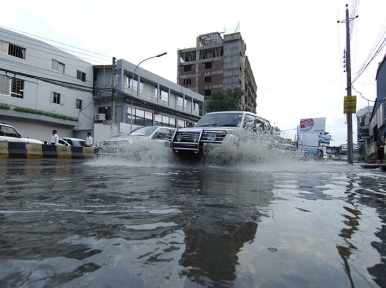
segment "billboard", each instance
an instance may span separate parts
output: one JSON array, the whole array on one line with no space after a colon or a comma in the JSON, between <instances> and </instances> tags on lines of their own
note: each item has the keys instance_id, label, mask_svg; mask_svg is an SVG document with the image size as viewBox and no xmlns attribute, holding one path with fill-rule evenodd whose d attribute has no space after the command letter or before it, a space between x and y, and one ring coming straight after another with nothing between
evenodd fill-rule
<instances>
[{"instance_id":1,"label":"billboard","mask_svg":"<svg viewBox=\"0 0 386 288\"><path fill-rule=\"evenodd\" d=\"M306 152L312 154L316 153L317 149L321 144L326 145L330 145L331 135L322 135L323 132L325 132L325 128L326 118L306 118L300 120L300 124L298 130L298 134L300 139L299 146Z\"/></svg>"},{"instance_id":2,"label":"billboard","mask_svg":"<svg viewBox=\"0 0 386 288\"><path fill-rule=\"evenodd\" d=\"M300 131L302 134L305 133L320 133L325 132L325 128L326 118L309 118L305 119L301 119L300 122Z\"/></svg>"}]
</instances>

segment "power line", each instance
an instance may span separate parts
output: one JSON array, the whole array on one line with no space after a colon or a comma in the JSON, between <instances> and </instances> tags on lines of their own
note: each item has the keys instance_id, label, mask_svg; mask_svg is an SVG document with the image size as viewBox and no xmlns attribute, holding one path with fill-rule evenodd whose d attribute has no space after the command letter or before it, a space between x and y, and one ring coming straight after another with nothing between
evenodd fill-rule
<instances>
[{"instance_id":1,"label":"power line","mask_svg":"<svg viewBox=\"0 0 386 288\"><path fill-rule=\"evenodd\" d=\"M17 74L18 75L35 79L42 81L60 86L67 88L85 92L89 92L92 93L94 89L91 87L83 85L76 84L68 82L57 80L33 75L19 72L6 69L0 67L0 71L7 73L5 74L10 73L14 75L15 78Z\"/></svg>"},{"instance_id":2,"label":"power line","mask_svg":"<svg viewBox=\"0 0 386 288\"><path fill-rule=\"evenodd\" d=\"M106 63L107 59L96 57L83 53L72 50L67 49L68 51L77 53L78 54L89 56L87 57L76 55L66 52L63 48L54 46L39 40L37 40L43 44L39 45L35 43L31 43L29 40L32 38L22 35L23 34L17 35L21 38L26 39L24 40L17 39L11 36L16 36L6 31L0 31L4 34L9 34L7 35L3 35L2 39L10 42L14 41L23 43L27 44L29 49L46 53L48 52L53 55L73 60L74 56L75 57L79 58L86 62L89 61L94 61L98 63ZM39 58L32 54L28 54L28 57L34 57ZM51 47L56 47L57 51L53 51ZM45 47L49 45L50 47ZM101 61L104 60L104 62ZM90 64L92 63L87 63Z\"/></svg>"},{"instance_id":3,"label":"power line","mask_svg":"<svg viewBox=\"0 0 386 288\"><path fill-rule=\"evenodd\" d=\"M83 51L91 53L97 55L105 57L109 59L111 59L111 56L109 56L95 52L88 50L83 49L75 46L70 45L60 42L47 38L46 38L39 36L26 32L12 28L6 26L0 25L2 28L14 31L16 31L19 33L20 33L33 36L37 38L43 39L48 41L56 43L69 47L77 49Z\"/></svg>"}]
</instances>

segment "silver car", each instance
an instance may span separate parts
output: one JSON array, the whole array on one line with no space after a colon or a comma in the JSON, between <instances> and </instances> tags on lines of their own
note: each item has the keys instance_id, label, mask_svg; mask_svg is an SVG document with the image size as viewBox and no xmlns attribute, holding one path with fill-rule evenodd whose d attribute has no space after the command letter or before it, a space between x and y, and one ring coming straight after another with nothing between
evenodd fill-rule
<instances>
[{"instance_id":1,"label":"silver car","mask_svg":"<svg viewBox=\"0 0 386 288\"><path fill-rule=\"evenodd\" d=\"M139 141L151 141L155 140L163 142L166 141L170 141L175 132L175 128L171 127L161 126L147 126L136 129L132 133L120 135L109 139L103 140L98 141L97 149L96 154L116 154L121 152L119 151L126 149L131 143Z\"/></svg>"}]
</instances>

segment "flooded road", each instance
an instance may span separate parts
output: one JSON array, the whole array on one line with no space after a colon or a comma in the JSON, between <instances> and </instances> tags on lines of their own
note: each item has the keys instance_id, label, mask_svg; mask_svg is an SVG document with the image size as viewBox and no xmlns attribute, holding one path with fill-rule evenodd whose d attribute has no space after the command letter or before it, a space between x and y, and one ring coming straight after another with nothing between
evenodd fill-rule
<instances>
[{"instance_id":1,"label":"flooded road","mask_svg":"<svg viewBox=\"0 0 386 288\"><path fill-rule=\"evenodd\" d=\"M93 160L68 160L52 159L32 160L12 159L0 161L1 188L0 197L0 287L386 287L386 210L385 199L386 173L378 170L365 170L356 165L339 162L328 162L276 160L269 163L241 163L230 165L170 163L159 158L155 161L140 161L101 158Z\"/></svg>"}]
</instances>

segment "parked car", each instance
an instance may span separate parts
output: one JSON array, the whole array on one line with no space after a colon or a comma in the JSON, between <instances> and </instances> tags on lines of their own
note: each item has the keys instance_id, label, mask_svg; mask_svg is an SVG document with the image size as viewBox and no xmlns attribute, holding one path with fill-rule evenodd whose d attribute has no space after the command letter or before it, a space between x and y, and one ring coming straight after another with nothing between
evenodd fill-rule
<instances>
[{"instance_id":1,"label":"parked car","mask_svg":"<svg viewBox=\"0 0 386 288\"><path fill-rule=\"evenodd\" d=\"M163 142L166 141L170 141L174 133L175 128L171 127L161 126L147 126L138 128L129 134L123 134L109 139L103 140L98 141L97 148L97 154L114 154L119 153L122 149L126 149L131 143L138 141L152 141L154 140Z\"/></svg>"},{"instance_id":2,"label":"parked car","mask_svg":"<svg viewBox=\"0 0 386 288\"><path fill-rule=\"evenodd\" d=\"M205 114L197 123L194 127L181 128L177 129L173 137L170 145L173 151L177 156L190 154L200 156L204 156L209 150L222 144L223 140L230 135L234 135L236 131L243 130L253 132L252 135L256 135L260 132L271 132L271 126L268 120L253 113L242 111L224 111L220 112L214 112ZM236 140L239 140L236 135Z\"/></svg>"},{"instance_id":3,"label":"parked car","mask_svg":"<svg viewBox=\"0 0 386 288\"><path fill-rule=\"evenodd\" d=\"M59 144L66 146L81 147L86 147L85 142L85 140L83 139L75 138L63 137L59 140Z\"/></svg>"},{"instance_id":4,"label":"parked car","mask_svg":"<svg viewBox=\"0 0 386 288\"><path fill-rule=\"evenodd\" d=\"M36 144L44 144L44 142L39 140L29 138L25 137L18 131L12 126L7 124L1 123L0 126L0 141L11 142L29 143Z\"/></svg>"}]
</instances>

